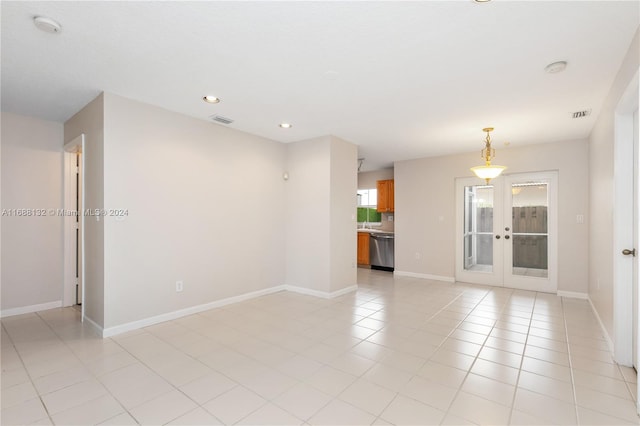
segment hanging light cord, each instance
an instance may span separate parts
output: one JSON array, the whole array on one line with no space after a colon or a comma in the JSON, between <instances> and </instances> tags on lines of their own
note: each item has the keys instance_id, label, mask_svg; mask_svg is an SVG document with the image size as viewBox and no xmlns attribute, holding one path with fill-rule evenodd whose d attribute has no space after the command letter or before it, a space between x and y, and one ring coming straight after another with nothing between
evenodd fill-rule
<instances>
[{"instance_id":1,"label":"hanging light cord","mask_svg":"<svg viewBox=\"0 0 640 426\"><path fill-rule=\"evenodd\" d=\"M495 156L495 149L491 148L491 143L490 132L494 129L490 128L486 128L482 129L487 133L485 140L486 145L484 149L481 150L481 156L485 161L487 166L491 166L491 161Z\"/></svg>"}]
</instances>

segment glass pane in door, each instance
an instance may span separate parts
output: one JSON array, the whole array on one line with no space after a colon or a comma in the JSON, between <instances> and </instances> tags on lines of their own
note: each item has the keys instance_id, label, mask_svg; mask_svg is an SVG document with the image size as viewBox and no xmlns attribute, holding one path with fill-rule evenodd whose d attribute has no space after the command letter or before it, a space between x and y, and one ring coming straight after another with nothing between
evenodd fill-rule
<instances>
[{"instance_id":1,"label":"glass pane in door","mask_svg":"<svg viewBox=\"0 0 640 426\"><path fill-rule=\"evenodd\" d=\"M464 225L463 240L464 238L463 261L464 269L469 271L486 272L493 272L493 200L494 190L493 186L487 185L480 186L464 186Z\"/></svg>"},{"instance_id":2,"label":"glass pane in door","mask_svg":"<svg viewBox=\"0 0 640 426\"><path fill-rule=\"evenodd\" d=\"M548 277L548 183L542 182L530 182L526 183L514 183L511 188L512 196L512 228L511 232L512 240L512 271L513 275L517 275L544 278Z\"/></svg>"}]
</instances>

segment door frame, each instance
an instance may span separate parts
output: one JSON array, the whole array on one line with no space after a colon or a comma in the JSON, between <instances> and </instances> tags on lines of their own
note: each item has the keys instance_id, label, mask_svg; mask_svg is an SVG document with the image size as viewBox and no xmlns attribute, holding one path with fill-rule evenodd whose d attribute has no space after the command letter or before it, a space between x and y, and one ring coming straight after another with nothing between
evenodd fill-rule
<instances>
[{"instance_id":1,"label":"door frame","mask_svg":"<svg viewBox=\"0 0 640 426\"><path fill-rule=\"evenodd\" d=\"M476 284L496 286L500 287L503 286L503 268L495 268L495 259L499 257L503 257L502 245L492 244L492 254L494 261L494 266L491 272L480 271L476 272L467 271L464 267L465 262L464 255L464 243L463 239L464 227L459 225L464 223L464 216L466 207L464 198L464 189L466 185L487 186L493 186L493 195L494 203L493 210L494 226L493 232L496 233L495 225L496 221L501 222L499 217L502 213L502 209L497 209L495 205L495 200L503 190L502 180L495 179L488 185L482 184L480 180L476 177L460 177L455 179L456 221L455 231L456 233L456 241L455 280L461 282L472 282Z\"/></svg>"},{"instance_id":2,"label":"door frame","mask_svg":"<svg viewBox=\"0 0 640 426\"><path fill-rule=\"evenodd\" d=\"M628 195L633 192L634 161L637 165L637 158L632 161L627 160L634 157L633 136L633 112L638 108L639 90L639 70L635 75L618 103L614 116L614 197L613 220L613 288L614 358L620 365L633 366L633 352L632 341L633 325L628 319L632 318L633 306L633 288L627 284L632 281L632 262L638 262L639 257L622 256L621 251L632 246L634 237L629 231L634 221L633 212L634 208L633 201ZM636 334L636 343L639 340Z\"/></svg>"},{"instance_id":3,"label":"door frame","mask_svg":"<svg viewBox=\"0 0 640 426\"><path fill-rule=\"evenodd\" d=\"M520 176L525 175L530 176L532 180L548 181L547 194L548 204L547 245L547 257L548 263L547 267L548 275L547 285L544 287L540 287L541 280L531 277L521 276L504 273L504 280L510 279L517 283L517 285L507 287L532 291L536 291L557 294L558 290L558 219L559 213L558 198L559 180L558 171L539 171L541 172L518 173L505 175L504 186L504 197L509 198L509 202L504 201L504 208L503 219L506 223L507 216L511 216L511 211L513 203L510 184ZM513 249L509 250L505 247L505 256L508 251L513 255ZM527 282L531 282L533 286L529 287Z\"/></svg>"},{"instance_id":4,"label":"door frame","mask_svg":"<svg viewBox=\"0 0 640 426\"><path fill-rule=\"evenodd\" d=\"M85 312L85 281L84 277L85 265L84 217L85 203L85 158L83 154L85 150L85 134L81 135L64 145L64 213L76 211L77 182L76 178L77 168L76 164L77 156L79 152L81 161L80 168L80 210L77 214L79 218L79 228L80 262L78 276L82 290L81 318L84 322ZM76 215L63 214L64 242L64 265L63 306L73 306L76 301L76 219Z\"/></svg>"},{"instance_id":5,"label":"door frame","mask_svg":"<svg viewBox=\"0 0 640 426\"><path fill-rule=\"evenodd\" d=\"M517 285L509 285L508 288L522 289L557 294L558 288L558 216L559 212L558 197L559 175L557 170L505 174L489 183L494 187L494 222L493 233L504 238L505 232L503 228L511 215L511 180L517 180L519 176L534 180L539 179L549 182L548 193L549 212L556 212L548 215L548 285L537 288L541 282L539 278L525 277L515 277L511 279L517 281ZM471 272L464 269L464 248L463 237L464 227L460 225L464 222L464 206L460 206L464 201L464 187L468 184L477 184L483 186L476 177L460 177L455 179L456 216L456 244L455 277L456 281L467 282L478 284L504 287L507 278L505 260L507 251L502 239L499 244L493 244L494 267L492 272ZM527 281L532 281L533 288L527 288ZM497 224L501 228L496 228Z\"/></svg>"}]
</instances>

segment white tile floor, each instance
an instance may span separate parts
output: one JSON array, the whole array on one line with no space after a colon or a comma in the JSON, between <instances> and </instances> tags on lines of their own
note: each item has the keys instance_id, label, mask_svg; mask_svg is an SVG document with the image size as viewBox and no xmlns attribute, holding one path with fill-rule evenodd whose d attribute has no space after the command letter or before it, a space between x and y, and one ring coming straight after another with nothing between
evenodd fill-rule
<instances>
[{"instance_id":1,"label":"white tile floor","mask_svg":"<svg viewBox=\"0 0 640 426\"><path fill-rule=\"evenodd\" d=\"M206 425L213 424L338 424L342 425L385 424L639 424L634 405L636 375L633 370L613 363L597 322L587 302L539 293L393 277L390 273L360 269L358 291L330 301L283 292L194 315L103 340L78 321L78 312L70 307L2 319L1 424L116 425L141 424Z\"/></svg>"}]
</instances>

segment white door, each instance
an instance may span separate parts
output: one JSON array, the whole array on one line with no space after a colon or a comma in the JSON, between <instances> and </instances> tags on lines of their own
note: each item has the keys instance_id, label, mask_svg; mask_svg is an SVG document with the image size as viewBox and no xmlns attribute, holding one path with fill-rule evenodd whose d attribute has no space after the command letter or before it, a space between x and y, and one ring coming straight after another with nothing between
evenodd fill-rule
<instances>
[{"instance_id":1,"label":"white door","mask_svg":"<svg viewBox=\"0 0 640 426\"><path fill-rule=\"evenodd\" d=\"M83 288L82 278L83 279L82 269L83 261L82 256L83 252L82 247L83 238L82 237L82 228L80 223L83 213L81 209L82 203L82 181L83 183L82 174L83 172L81 159L82 153L78 152L76 155L76 210L77 214L76 218L76 299L76 305L82 305L83 300L83 296L82 292Z\"/></svg>"},{"instance_id":2,"label":"white door","mask_svg":"<svg viewBox=\"0 0 640 426\"><path fill-rule=\"evenodd\" d=\"M84 217L83 213L84 209L84 156L85 136L82 134L64 146L64 209L65 213L64 220L64 273L63 300L64 306L70 306L81 303L81 314L84 321L85 306L84 300Z\"/></svg>"},{"instance_id":3,"label":"white door","mask_svg":"<svg viewBox=\"0 0 640 426\"><path fill-rule=\"evenodd\" d=\"M632 253L634 257L632 269L632 364L637 372L638 366L638 343L637 339L638 331L638 251L639 247L638 243L639 221L638 215L640 211L638 204L639 200L638 191L640 186L638 180L639 178L640 158L638 121L639 117L637 108L633 115L633 163L633 196L633 217L632 222L633 244Z\"/></svg>"},{"instance_id":4,"label":"white door","mask_svg":"<svg viewBox=\"0 0 640 426\"><path fill-rule=\"evenodd\" d=\"M638 307L640 295L638 293L638 253L639 213L638 202L640 160L640 153L638 137L638 113L640 76L640 70L638 70L621 97L614 115L614 186L613 226L611 231L613 235L613 320L614 334L612 338L614 345L614 360L621 365L637 367L640 353L637 347L640 343L638 337L639 330ZM636 402L637 410L640 414L640 380L636 389Z\"/></svg>"},{"instance_id":5,"label":"white door","mask_svg":"<svg viewBox=\"0 0 640 426\"><path fill-rule=\"evenodd\" d=\"M542 172L539 173L516 174L505 176L504 207L505 208L503 233L505 251L504 282L505 287L537 291L557 293L557 172Z\"/></svg>"},{"instance_id":6,"label":"white door","mask_svg":"<svg viewBox=\"0 0 640 426\"><path fill-rule=\"evenodd\" d=\"M506 175L493 180L488 186L476 178L462 178L456 180L457 217L456 266L456 280L466 282L546 292L557 292L557 172L542 172Z\"/></svg>"},{"instance_id":7,"label":"white door","mask_svg":"<svg viewBox=\"0 0 640 426\"><path fill-rule=\"evenodd\" d=\"M456 258L456 280L466 282L490 285L502 285L503 279L503 245L500 240L501 236L502 218L503 210L499 201L502 193L502 180L494 179L489 185L476 178L461 178L456 180L457 219Z\"/></svg>"}]
</instances>

